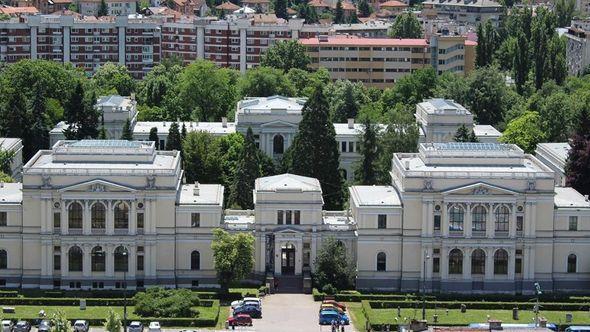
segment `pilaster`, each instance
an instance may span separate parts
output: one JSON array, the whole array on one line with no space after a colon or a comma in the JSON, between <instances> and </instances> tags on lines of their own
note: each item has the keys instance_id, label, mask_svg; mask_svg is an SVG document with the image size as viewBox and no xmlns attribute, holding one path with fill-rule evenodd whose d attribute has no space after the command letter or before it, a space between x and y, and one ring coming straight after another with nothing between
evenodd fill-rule
<instances>
[{"instance_id":1,"label":"pilaster","mask_svg":"<svg viewBox=\"0 0 590 332\"><path fill-rule=\"evenodd\" d=\"M90 244L86 244L82 246L83 254L83 276L86 277L90 277L91 275L91 246Z\"/></svg>"},{"instance_id":2,"label":"pilaster","mask_svg":"<svg viewBox=\"0 0 590 332\"><path fill-rule=\"evenodd\" d=\"M486 225L486 237L489 238L493 238L495 230L494 226L493 211L494 206L490 202L489 207L487 212Z\"/></svg>"},{"instance_id":3,"label":"pilaster","mask_svg":"<svg viewBox=\"0 0 590 332\"><path fill-rule=\"evenodd\" d=\"M464 233L466 238L471 238L472 234L472 207L471 203L467 203L465 207L465 214L466 212L465 218Z\"/></svg>"}]
</instances>

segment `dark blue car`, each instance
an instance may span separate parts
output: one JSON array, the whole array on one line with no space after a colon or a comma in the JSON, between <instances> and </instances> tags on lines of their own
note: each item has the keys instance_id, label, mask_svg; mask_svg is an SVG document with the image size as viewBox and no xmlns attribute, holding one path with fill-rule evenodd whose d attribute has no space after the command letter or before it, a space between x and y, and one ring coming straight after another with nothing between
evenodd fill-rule
<instances>
[{"instance_id":1,"label":"dark blue car","mask_svg":"<svg viewBox=\"0 0 590 332\"><path fill-rule=\"evenodd\" d=\"M246 314L250 316L252 318L262 318L262 313L259 307L251 305L244 305L236 307L233 311L233 315L234 317L240 314Z\"/></svg>"},{"instance_id":2,"label":"dark blue car","mask_svg":"<svg viewBox=\"0 0 590 332\"><path fill-rule=\"evenodd\" d=\"M340 313L334 310L321 310L319 316L319 324L322 325L331 325L333 321L338 322L342 325L349 325L350 322L348 316L344 313Z\"/></svg>"}]
</instances>

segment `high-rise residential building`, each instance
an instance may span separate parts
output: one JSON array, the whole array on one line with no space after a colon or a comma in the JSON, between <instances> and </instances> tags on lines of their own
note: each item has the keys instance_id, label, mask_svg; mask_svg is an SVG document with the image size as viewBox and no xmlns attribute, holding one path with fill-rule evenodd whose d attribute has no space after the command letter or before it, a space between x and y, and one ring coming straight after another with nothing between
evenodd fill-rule
<instances>
[{"instance_id":1,"label":"high-rise residential building","mask_svg":"<svg viewBox=\"0 0 590 332\"><path fill-rule=\"evenodd\" d=\"M571 25L564 34L567 39L566 54L566 63L569 75L573 75L575 76L580 74L587 70L590 65L590 20L573 20Z\"/></svg>"}]
</instances>

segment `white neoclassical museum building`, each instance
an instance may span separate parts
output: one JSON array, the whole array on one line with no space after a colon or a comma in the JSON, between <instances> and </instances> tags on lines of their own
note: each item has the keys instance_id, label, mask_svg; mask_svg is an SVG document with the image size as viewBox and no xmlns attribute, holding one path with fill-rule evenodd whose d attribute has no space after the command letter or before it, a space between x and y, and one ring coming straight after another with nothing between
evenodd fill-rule
<instances>
[{"instance_id":1,"label":"white neoclassical museum building","mask_svg":"<svg viewBox=\"0 0 590 332\"><path fill-rule=\"evenodd\" d=\"M286 174L257 179L254 192L255 209L251 211L223 210L224 187L213 184L184 184L179 152L156 150L153 142L106 140L58 141L51 150L41 150L23 166L23 183L0 184L0 286L35 288L121 288L125 278L130 288L154 285L189 287L210 287L216 285L211 246L212 228L221 227L234 232L251 232L256 240L254 279L268 275L301 277L313 269L313 260L324 239L331 235L342 241L358 270L357 289L416 290L424 282L427 289L435 291L530 292L534 282L540 282L544 290L590 290L590 201L571 188L554 186L554 172L533 156L525 154L517 146L489 143L422 143L418 153L392 155L391 186L350 186L350 210L335 212L323 211L321 187L316 179Z\"/></svg>"}]
</instances>

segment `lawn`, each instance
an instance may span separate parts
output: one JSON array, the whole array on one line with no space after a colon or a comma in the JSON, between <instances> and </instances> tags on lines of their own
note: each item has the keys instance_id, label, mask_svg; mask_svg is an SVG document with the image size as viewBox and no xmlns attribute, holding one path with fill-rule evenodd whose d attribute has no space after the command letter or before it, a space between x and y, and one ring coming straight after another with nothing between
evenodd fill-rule
<instances>
[{"instance_id":1,"label":"lawn","mask_svg":"<svg viewBox=\"0 0 590 332\"><path fill-rule=\"evenodd\" d=\"M14 314L8 314L0 313L0 317L10 319L27 318L25 319L37 318L40 310L44 310L49 318L56 310L60 309L64 311L68 319L106 319L110 307L122 317L123 315L123 307L91 306L87 307L86 310L80 310L79 306L10 306L16 309ZM214 305L210 307L193 307L200 311L199 318L204 319L215 319L218 306ZM130 321L136 319L141 319L138 315L134 314L134 306L127 306L127 319ZM227 317L222 317L220 313L220 318L225 319Z\"/></svg>"},{"instance_id":2,"label":"lawn","mask_svg":"<svg viewBox=\"0 0 590 332\"><path fill-rule=\"evenodd\" d=\"M346 304L348 312L347 312L356 330L360 331L364 331L365 330L366 320L365 316L362 311L362 304L359 302L347 302Z\"/></svg>"},{"instance_id":3,"label":"lawn","mask_svg":"<svg viewBox=\"0 0 590 332\"><path fill-rule=\"evenodd\" d=\"M449 324L454 325L466 325L472 323L482 323L486 322L488 318L500 320L505 323L530 323L534 322L534 312L521 310L519 313L519 320L512 320L512 310L469 310L465 313L461 313L459 309L453 309L448 311L448 315L445 309L427 309L426 313L426 317L429 323L432 323L434 314L438 314L438 324L441 325ZM407 308L401 310L401 318L397 320L397 309L370 309L369 318L372 324L398 324L398 322L415 318L420 320L422 313L421 309L415 309ZM561 311L541 311L539 316L547 318L548 322L558 324L560 323L565 324L565 317L566 313L573 313L573 320L571 324L590 324L590 312L584 311L575 311L571 312ZM353 318L355 318L363 315L361 305L356 306L350 306ZM357 325L355 320L355 327Z\"/></svg>"},{"instance_id":4,"label":"lawn","mask_svg":"<svg viewBox=\"0 0 590 332\"><path fill-rule=\"evenodd\" d=\"M220 306L219 314L219 318L216 326L215 329L225 329L225 322L230 315L230 306Z\"/></svg>"}]
</instances>

